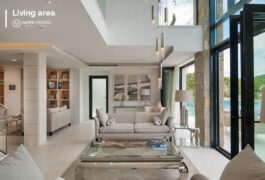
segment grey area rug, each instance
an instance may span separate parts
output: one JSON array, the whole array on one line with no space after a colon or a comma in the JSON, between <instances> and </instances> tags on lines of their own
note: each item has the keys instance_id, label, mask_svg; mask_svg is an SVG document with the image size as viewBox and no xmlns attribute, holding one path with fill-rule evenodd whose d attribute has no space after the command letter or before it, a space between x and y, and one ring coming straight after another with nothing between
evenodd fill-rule
<instances>
[{"instance_id":1,"label":"grey area rug","mask_svg":"<svg viewBox=\"0 0 265 180\"><path fill-rule=\"evenodd\" d=\"M119 169L99 168L94 168L86 169L84 172L84 178L77 180L189 180L192 175L197 173L199 172L198 170L192 163L182 150L183 149L179 148L184 158L184 161L187 167L188 167L189 173L181 173L176 169L131 169L123 168ZM67 180L76 180L75 175L76 167L80 160L81 153L76 159L70 166L61 176Z\"/></svg>"}]
</instances>

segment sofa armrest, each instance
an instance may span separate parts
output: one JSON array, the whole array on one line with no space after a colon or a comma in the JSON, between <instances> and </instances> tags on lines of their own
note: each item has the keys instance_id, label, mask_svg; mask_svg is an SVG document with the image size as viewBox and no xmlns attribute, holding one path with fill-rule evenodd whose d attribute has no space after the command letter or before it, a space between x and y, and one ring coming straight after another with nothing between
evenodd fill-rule
<instances>
[{"instance_id":1,"label":"sofa armrest","mask_svg":"<svg viewBox=\"0 0 265 180\"><path fill-rule=\"evenodd\" d=\"M169 116L168 120L167 121L167 122L168 127L169 125L170 133L173 134L173 130L174 120L174 116Z\"/></svg>"},{"instance_id":2,"label":"sofa armrest","mask_svg":"<svg viewBox=\"0 0 265 180\"><path fill-rule=\"evenodd\" d=\"M100 123L98 118L96 117L94 117L95 125L95 137L97 138L99 134Z\"/></svg>"}]
</instances>

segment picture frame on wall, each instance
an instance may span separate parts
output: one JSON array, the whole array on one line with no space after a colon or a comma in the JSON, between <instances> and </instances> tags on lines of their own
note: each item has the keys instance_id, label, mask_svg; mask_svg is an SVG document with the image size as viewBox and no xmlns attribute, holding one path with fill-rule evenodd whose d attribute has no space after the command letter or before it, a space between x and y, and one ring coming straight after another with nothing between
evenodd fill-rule
<instances>
[{"instance_id":1,"label":"picture frame on wall","mask_svg":"<svg viewBox=\"0 0 265 180\"><path fill-rule=\"evenodd\" d=\"M150 75L141 75L140 78L140 85L139 83L140 89L140 100L143 101L150 101L151 99L151 79Z\"/></svg>"},{"instance_id":2,"label":"picture frame on wall","mask_svg":"<svg viewBox=\"0 0 265 180\"><path fill-rule=\"evenodd\" d=\"M125 75L115 75L114 78L114 101L120 101L119 99L119 95L121 95L125 93Z\"/></svg>"},{"instance_id":3,"label":"picture frame on wall","mask_svg":"<svg viewBox=\"0 0 265 180\"><path fill-rule=\"evenodd\" d=\"M127 100L132 101L137 101L138 99L138 75L128 75L127 84L127 91L129 99Z\"/></svg>"}]
</instances>

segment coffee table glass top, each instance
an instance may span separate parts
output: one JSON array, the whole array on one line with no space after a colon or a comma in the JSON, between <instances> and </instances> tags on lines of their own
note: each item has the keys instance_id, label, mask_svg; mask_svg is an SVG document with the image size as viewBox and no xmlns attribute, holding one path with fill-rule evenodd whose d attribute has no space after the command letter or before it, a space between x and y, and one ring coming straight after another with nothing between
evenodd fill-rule
<instances>
[{"instance_id":1,"label":"coffee table glass top","mask_svg":"<svg viewBox=\"0 0 265 180\"><path fill-rule=\"evenodd\" d=\"M156 146L147 141L103 141L99 143L95 142L91 143L84 152L81 157L81 161L102 161L106 162L125 161L177 161L181 161L183 158L177 148L170 142L163 142L160 146Z\"/></svg>"}]
</instances>

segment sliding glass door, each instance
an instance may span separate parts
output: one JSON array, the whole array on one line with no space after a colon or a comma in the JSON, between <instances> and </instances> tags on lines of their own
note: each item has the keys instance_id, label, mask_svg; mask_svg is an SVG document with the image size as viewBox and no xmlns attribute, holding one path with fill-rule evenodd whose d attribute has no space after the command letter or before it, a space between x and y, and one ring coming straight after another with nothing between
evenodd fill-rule
<instances>
[{"instance_id":1,"label":"sliding glass door","mask_svg":"<svg viewBox=\"0 0 265 180\"><path fill-rule=\"evenodd\" d=\"M193 91L193 101L191 102L186 102L185 104L188 111L188 120L189 118L188 125L190 127L195 128L195 66L194 61L191 62L181 67L180 68L180 80L179 89L182 90L189 90ZM182 102L181 105L182 107Z\"/></svg>"}]
</instances>

